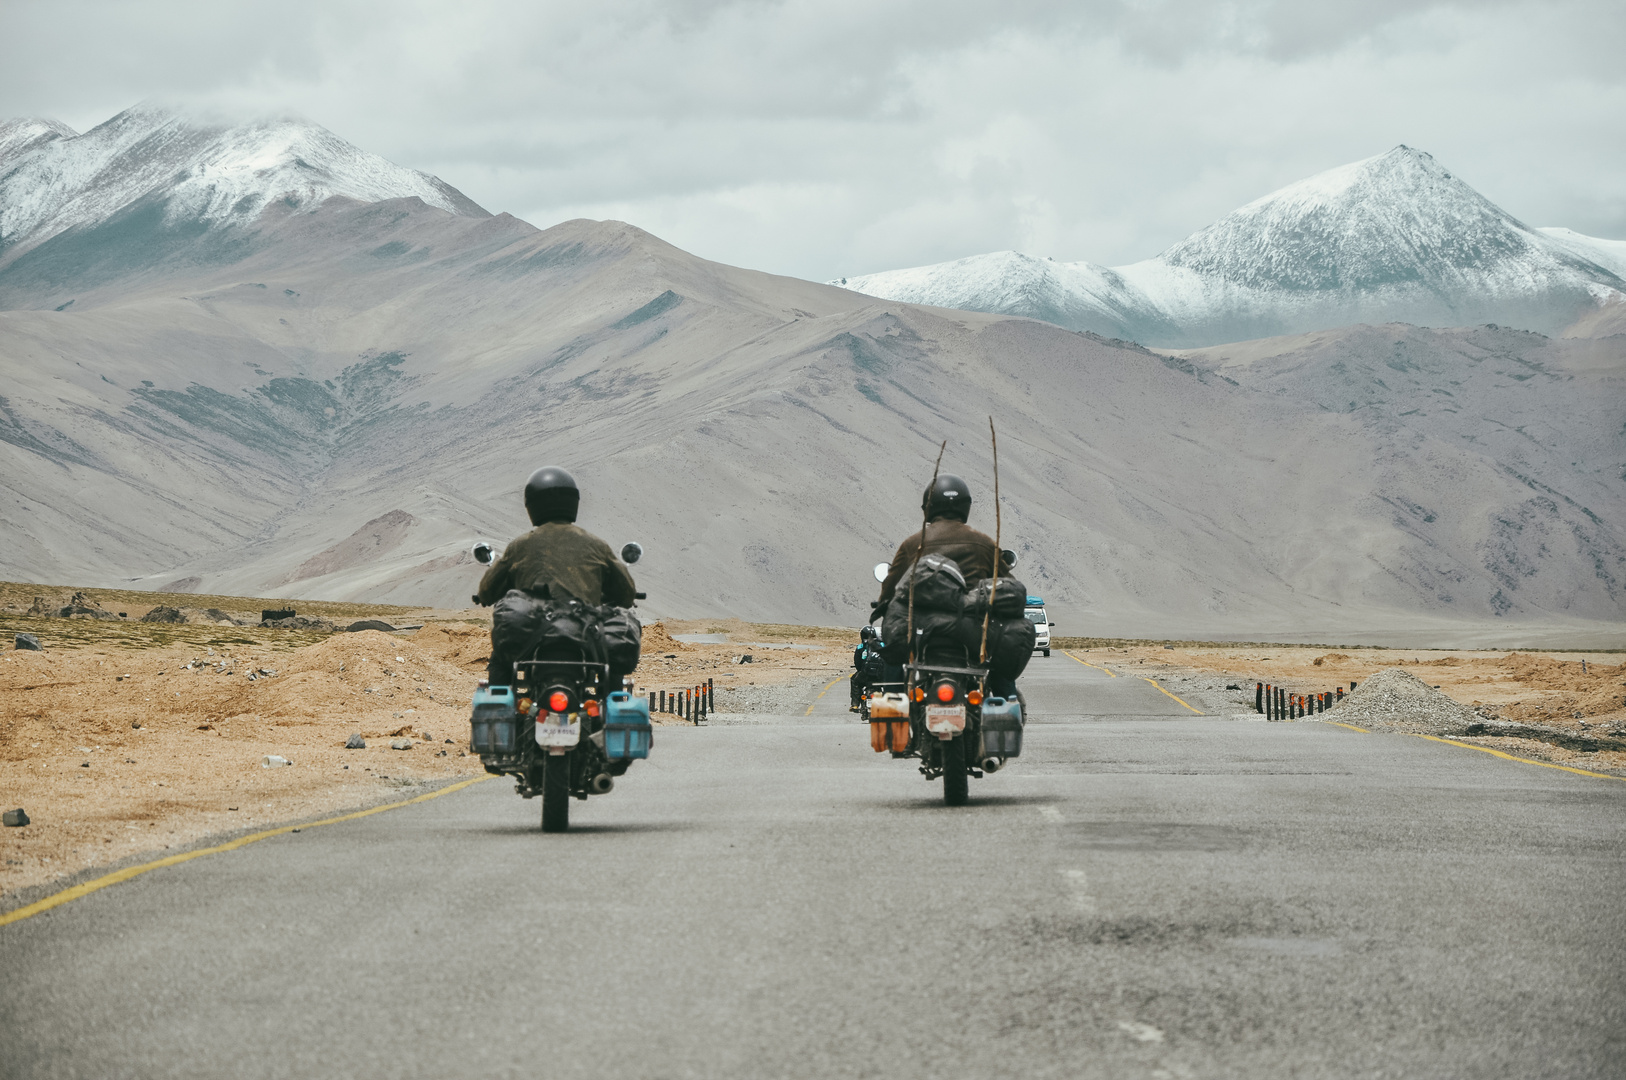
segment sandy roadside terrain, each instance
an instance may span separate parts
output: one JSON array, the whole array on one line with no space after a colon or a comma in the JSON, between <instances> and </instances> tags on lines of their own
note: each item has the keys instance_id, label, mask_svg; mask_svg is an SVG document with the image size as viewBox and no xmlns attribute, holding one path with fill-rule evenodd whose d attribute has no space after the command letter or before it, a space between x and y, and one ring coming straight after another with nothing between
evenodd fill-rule
<instances>
[{"instance_id":1,"label":"sandy roadside terrain","mask_svg":"<svg viewBox=\"0 0 1626 1080\"><path fill-rule=\"evenodd\" d=\"M25 808L32 824L0 830L0 895L146 855L193 846L205 838L409 797L439 783L483 774L478 758L466 754L469 697L489 655L488 624L436 621L412 633L355 632L339 634L30 618L25 627L47 643L46 652L5 651L0 660L0 809ZM827 645L811 630L813 648L762 648L677 642L657 623L646 627L637 691L676 691L714 679L719 712L727 713L733 687L778 686L846 675L849 650ZM797 635L744 632L745 639L790 645ZM679 632L707 632L714 624L681 624ZM292 765L265 768L267 755L285 757ZM344 749L353 733L364 737L364 750ZM654 717L657 723L681 723L671 715ZM735 662L748 651L753 663Z\"/></svg>"},{"instance_id":2,"label":"sandy roadside terrain","mask_svg":"<svg viewBox=\"0 0 1626 1080\"><path fill-rule=\"evenodd\" d=\"M1516 652L1372 649L1333 650L1291 646L1253 646L1173 647L1142 643L1067 649L1081 658L1129 674L1153 677L1207 675L1236 679L1250 708L1256 682L1280 686L1292 694L1309 694L1350 687L1386 669L1399 667L1488 718L1541 726L1572 735L1626 736L1626 652ZM1465 737L1461 740L1544 761L1626 775L1626 751L1580 752L1534 739ZM1337 720L1336 708L1326 718Z\"/></svg>"}]
</instances>

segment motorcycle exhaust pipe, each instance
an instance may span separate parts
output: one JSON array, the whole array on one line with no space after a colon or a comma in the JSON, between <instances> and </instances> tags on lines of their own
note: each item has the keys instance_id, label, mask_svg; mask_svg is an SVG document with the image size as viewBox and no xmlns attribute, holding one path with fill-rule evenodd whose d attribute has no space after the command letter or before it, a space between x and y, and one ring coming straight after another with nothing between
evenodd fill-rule
<instances>
[{"instance_id":1,"label":"motorcycle exhaust pipe","mask_svg":"<svg viewBox=\"0 0 1626 1080\"><path fill-rule=\"evenodd\" d=\"M981 763L981 768L985 773L990 774L997 772L1000 768L1002 763L998 757L987 757Z\"/></svg>"},{"instance_id":2,"label":"motorcycle exhaust pipe","mask_svg":"<svg viewBox=\"0 0 1626 1080\"><path fill-rule=\"evenodd\" d=\"M592 793L601 795L609 793L614 788L614 779L608 772L597 774L592 780L590 786Z\"/></svg>"}]
</instances>

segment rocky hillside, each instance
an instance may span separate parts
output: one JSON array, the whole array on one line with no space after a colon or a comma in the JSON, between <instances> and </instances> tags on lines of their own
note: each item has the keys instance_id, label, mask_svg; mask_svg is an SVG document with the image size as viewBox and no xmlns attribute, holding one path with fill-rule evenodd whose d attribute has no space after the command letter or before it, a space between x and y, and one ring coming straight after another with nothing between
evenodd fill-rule
<instances>
[{"instance_id":1,"label":"rocky hillside","mask_svg":"<svg viewBox=\"0 0 1626 1080\"><path fill-rule=\"evenodd\" d=\"M548 461L571 467L586 488L581 522L617 545L637 538L649 552L637 571L651 613L856 624L876 589L867 572L910 530L939 440L950 439L945 464L974 485L973 524L992 529L986 416L1001 427L1004 544L1021 552L1020 576L1049 600L1064 634L1297 635L1323 640L1413 634L1462 643L1614 634L1626 609L1626 396L1618 350L1497 329L1441 335L1381 328L1371 340L1265 342L1247 355L1164 355L1028 319L930 309L703 261L625 223L574 221L541 231L507 216L463 214L414 196L371 202L336 195L312 207L271 200L252 219L217 222L122 266L87 255L83 272L45 279L17 260L0 269L0 500L0 578L451 606L465 601L479 574L466 549L476 535L505 540L525 526L517 492L529 470ZM32 249L44 258L72 229Z\"/></svg>"}]
</instances>

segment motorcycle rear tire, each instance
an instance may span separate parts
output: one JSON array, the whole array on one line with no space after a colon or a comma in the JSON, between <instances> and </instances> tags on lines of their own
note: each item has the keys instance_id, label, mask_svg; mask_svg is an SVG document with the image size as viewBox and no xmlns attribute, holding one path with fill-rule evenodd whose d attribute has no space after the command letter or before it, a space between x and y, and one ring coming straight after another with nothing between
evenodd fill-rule
<instances>
[{"instance_id":1,"label":"motorcycle rear tire","mask_svg":"<svg viewBox=\"0 0 1626 1080\"><path fill-rule=\"evenodd\" d=\"M541 828L546 834L568 831L570 803L569 778L569 755L549 755L544 760L543 775Z\"/></svg>"},{"instance_id":2,"label":"motorcycle rear tire","mask_svg":"<svg viewBox=\"0 0 1626 1080\"><path fill-rule=\"evenodd\" d=\"M962 735L940 743L944 788L944 803L948 806L964 806L968 802L969 790L969 778L966 759L966 737Z\"/></svg>"}]
</instances>

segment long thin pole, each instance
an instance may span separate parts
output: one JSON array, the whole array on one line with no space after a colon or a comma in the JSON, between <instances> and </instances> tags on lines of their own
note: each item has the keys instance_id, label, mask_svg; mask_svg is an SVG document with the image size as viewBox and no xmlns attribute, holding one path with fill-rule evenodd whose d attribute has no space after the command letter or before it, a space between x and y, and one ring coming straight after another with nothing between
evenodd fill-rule
<instances>
[{"instance_id":1,"label":"long thin pole","mask_svg":"<svg viewBox=\"0 0 1626 1080\"><path fill-rule=\"evenodd\" d=\"M993 556L993 576L988 607L985 612L982 630L982 640L979 663L986 664L988 656L987 641L990 619L999 581L999 571L1002 558L1001 539L1001 517L999 487L999 475L997 453L997 435L991 414L989 420L993 457L995 511L996 515L996 532Z\"/></svg>"},{"instance_id":2,"label":"long thin pole","mask_svg":"<svg viewBox=\"0 0 1626 1080\"><path fill-rule=\"evenodd\" d=\"M939 474L941 459L946 448L946 438L942 443L934 465L933 475L927 490L927 495L923 502L923 522L914 563L909 567L909 591L906 630L909 640L909 655L911 665L917 659L914 652L915 642L913 631L913 617L915 593L915 578L914 567L923 555L926 538L926 531L929 519L930 493L934 487Z\"/></svg>"}]
</instances>

